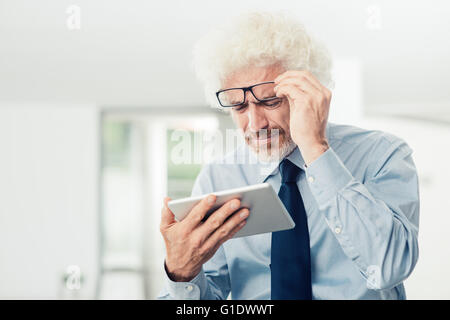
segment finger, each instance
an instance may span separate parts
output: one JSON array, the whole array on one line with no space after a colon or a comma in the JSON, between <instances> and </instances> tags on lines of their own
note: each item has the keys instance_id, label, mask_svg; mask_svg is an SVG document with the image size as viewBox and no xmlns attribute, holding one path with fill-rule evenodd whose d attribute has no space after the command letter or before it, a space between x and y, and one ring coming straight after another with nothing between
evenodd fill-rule
<instances>
[{"instance_id":1,"label":"finger","mask_svg":"<svg viewBox=\"0 0 450 320\"><path fill-rule=\"evenodd\" d=\"M188 231L195 229L201 222L205 216L208 211L213 207L216 201L216 195L210 194L202 199L201 201L197 203L189 213L186 218L180 222L186 227Z\"/></svg>"},{"instance_id":2,"label":"finger","mask_svg":"<svg viewBox=\"0 0 450 320\"><path fill-rule=\"evenodd\" d=\"M292 77L309 81L311 84L315 86L318 90L322 90L325 88L311 72L307 70L289 70L280 75L274 80L275 84L277 84L287 78Z\"/></svg>"},{"instance_id":3,"label":"finger","mask_svg":"<svg viewBox=\"0 0 450 320\"><path fill-rule=\"evenodd\" d=\"M292 77L288 77L281 81L274 89L276 93L278 89L281 86L290 85L294 86L307 93L309 93L314 96L323 96L323 93L313 85L307 80L301 80L298 78Z\"/></svg>"},{"instance_id":4,"label":"finger","mask_svg":"<svg viewBox=\"0 0 450 320\"><path fill-rule=\"evenodd\" d=\"M232 199L227 202L209 216L205 223L198 229L198 233L200 238L202 242L206 240L210 235L212 233L217 229L221 227L226 219L235 212L240 206L240 199Z\"/></svg>"},{"instance_id":5,"label":"finger","mask_svg":"<svg viewBox=\"0 0 450 320\"><path fill-rule=\"evenodd\" d=\"M309 77L305 72L307 71L293 71L290 73L285 75L276 82L274 83L277 85L288 82L292 81L300 83L304 83L308 84L313 87L318 91L322 91L324 87L321 85L314 82L311 77Z\"/></svg>"},{"instance_id":6,"label":"finger","mask_svg":"<svg viewBox=\"0 0 450 320\"><path fill-rule=\"evenodd\" d=\"M220 241L217 242L212 249L208 249L211 250L214 252L218 250L220 246L228 240L234 237L234 235L246 225L247 221L245 220L244 220L234 228L233 229L229 234L229 235Z\"/></svg>"},{"instance_id":7,"label":"finger","mask_svg":"<svg viewBox=\"0 0 450 320\"><path fill-rule=\"evenodd\" d=\"M292 85L286 85L280 86L276 93L277 97L287 97L289 104L289 108L291 112L295 112L297 110L303 112L310 108L314 108L314 98L309 94L300 89L296 86Z\"/></svg>"},{"instance_id":8,"label":"finger","mask_svg":"<svg viewBox=\"0 0 450 320\"><path fill-rule=\"evenodd\" d=\"M292 102L295 101L304 101L306 102L309 96L308 92L304 91L297 86L295 85L290 84L286 84L284 85L279 85L275 91L276 96L279 97L287 97L289 100L290 106L293 107Z\"/></svg>"},{"instance_id":9,"label":"finger","mask_svg":"<svg viewBox=\"0 0 450 320\"><path fill-rule=\"evenodd\" d=\"M332 97L331 91L326 88L322 91L318 90L314 87L307 81L298 81L298 79L290 77L291 78L285 78L279 85L274 88L276 94L280 87L285 86L292 86L296 87L305 94L304 99L305 99L305 103L312 106L316 106L325 104L329 106L331 99L331 95ZM292 90L288 88L285 90L289 91ZM290 97L295 96L291 94Z\"/></svg>"},{"instance_id":10,"label":"finger","mask_svg":"<svg viewBox=\"0 0 450 320\"><path fill-rule=\"evenodd\" d=\"M164 229L176 222L174 215L170 209L168 207L168 202L172 199L169 197L165 197L164 199L164 203L163 207L161 211L161 223L160 225L161 229Z\"/></svg>"},{"instance_id":11,"label":"finger","mask_svg":"<svg viewBox=\"0 0 450 320\"><path fill-rule=\"evenodd\" d=\"M202 248L205 252L209 250L212 250L219 247L223 243L234 236L239 230L243 228L250 213L249 209L243 208L238 211L208 238L203 245Z\"/></svg>"},{"instance_id":12,"label":"finger","mask_svg":"<svg viewBox=\"0 0 450 320\"><path fill-rule=\"evenodd\" d=\"M317 85L313 80L316 78L312 77L303 77L303 76L299 78L298 76L291 75L283 78L283 80L278 84L291 83L298 83L300 88L301 88L305 91L308 91L315 92L314 95L321 95L321 97L326 99L325 100L329 103L331 100L332 92L326 87L322 85L317 81ZM311 88L315 88L317 90L315 90Z\"/></svg>"}]
</instances>

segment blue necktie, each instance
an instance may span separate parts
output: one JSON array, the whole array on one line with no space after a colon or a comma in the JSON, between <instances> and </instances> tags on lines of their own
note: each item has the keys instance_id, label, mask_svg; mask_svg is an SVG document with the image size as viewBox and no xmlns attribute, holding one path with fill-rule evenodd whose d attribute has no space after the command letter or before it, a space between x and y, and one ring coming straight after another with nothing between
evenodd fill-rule
<instances>
[{"instance_id":1,"label":"blue necktie","mask_svg":"<svg viewBox=\"0 0 450 320\"><path fill-rule=\"evenodd\" d=\"M280 165L280 170L282 183L278 195L281 200L293 219L296 225L293 229L275 232L272 233L271 261L271 300L312 300L311 275L310 250L309 235L306 213L301 195L297 186L297 182L301 169L285 158Z\"/></svg>"}]
</instances>

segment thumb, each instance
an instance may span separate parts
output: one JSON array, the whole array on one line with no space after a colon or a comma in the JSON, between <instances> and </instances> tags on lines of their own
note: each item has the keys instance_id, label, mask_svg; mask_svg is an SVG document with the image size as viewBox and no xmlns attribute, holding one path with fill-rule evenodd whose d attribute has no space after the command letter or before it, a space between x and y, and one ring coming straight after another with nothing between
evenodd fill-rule
<instances>
[{"instance_id":1,"label":"thumb","mask_svg":"<svg viewBox=\"0 0 450 320\"><path fill-rule=\"evenodd\" d=\"M170 209L168 207L168 202L172 199L169 197L165 197L164 200L164 205L161 211L161 229L164 229L175 223L176 223L176 221L174 215Z\"/></svg>"}]
</instances>

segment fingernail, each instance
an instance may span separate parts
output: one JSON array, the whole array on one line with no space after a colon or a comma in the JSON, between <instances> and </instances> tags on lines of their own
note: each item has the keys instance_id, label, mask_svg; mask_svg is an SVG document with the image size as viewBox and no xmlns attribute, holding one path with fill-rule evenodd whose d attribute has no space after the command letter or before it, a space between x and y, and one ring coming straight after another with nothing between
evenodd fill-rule
<instances>
[{"instance_id":1,"label":"fingernail","mask_svg":"<svg viewBox=\"0 0 450 320\"><path fill-rule=\"evenodd\" d=\"M249 215L249 211L247 210L245 210L241 212L240 215L241 218L245 218Z\"/></svg>"},{"instance_id":2,"label":"fingernail","mask_svg":"<svg viewBox=\"0 0 450 320\"><path fill-rule=\"evenodd\" d=\"M215 203L214 202L214 196L213 195L209 195L207 200L209 204Z\"/></svg>"},{"instance_id":3,"label":"fingernail","mask_svg":"<svg viewBox=\"0 0 450 320\"><path fill-rule=\"evenodd\" d=\"M238 201L234 201L230 204L230 208L234 210L238 208L239 204L239 203Z\"/></svg>"}]
</instances>

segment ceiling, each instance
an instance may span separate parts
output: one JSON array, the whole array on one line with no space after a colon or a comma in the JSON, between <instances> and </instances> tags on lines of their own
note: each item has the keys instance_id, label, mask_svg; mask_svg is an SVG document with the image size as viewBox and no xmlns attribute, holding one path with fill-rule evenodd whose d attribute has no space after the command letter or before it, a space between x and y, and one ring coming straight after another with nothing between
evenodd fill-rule
<instances>
[{"instance_id":1,"label":"ceiling","mask_svg":"<svg viewBox=\"0 0 450 320\"><path fill-rule=\"evenodd\" d=\"M444 0L424 1L399 0L391 1L340 0L298 1L173 1L113 0L103 1L81 0L77 1L53 0L28 1L20 0L0 0L0 101L51 101L92 102L102 105L193 106L205 104L200 84L196 81L191 65L191 53L194 42L212 26L242 11L255 9L287 11L297 15L310 31L327 45L335 59L352 58L360 60L363 67L363 100L365 107L374 110L380 105L399 105L420 108L433 104L445 109L450 106L450 44L448 40L450 28L450 3ZM69 30L66 25L68 17L67 8L74 3L80 8L81 30Z\"/></svg>"}]
</instances>

